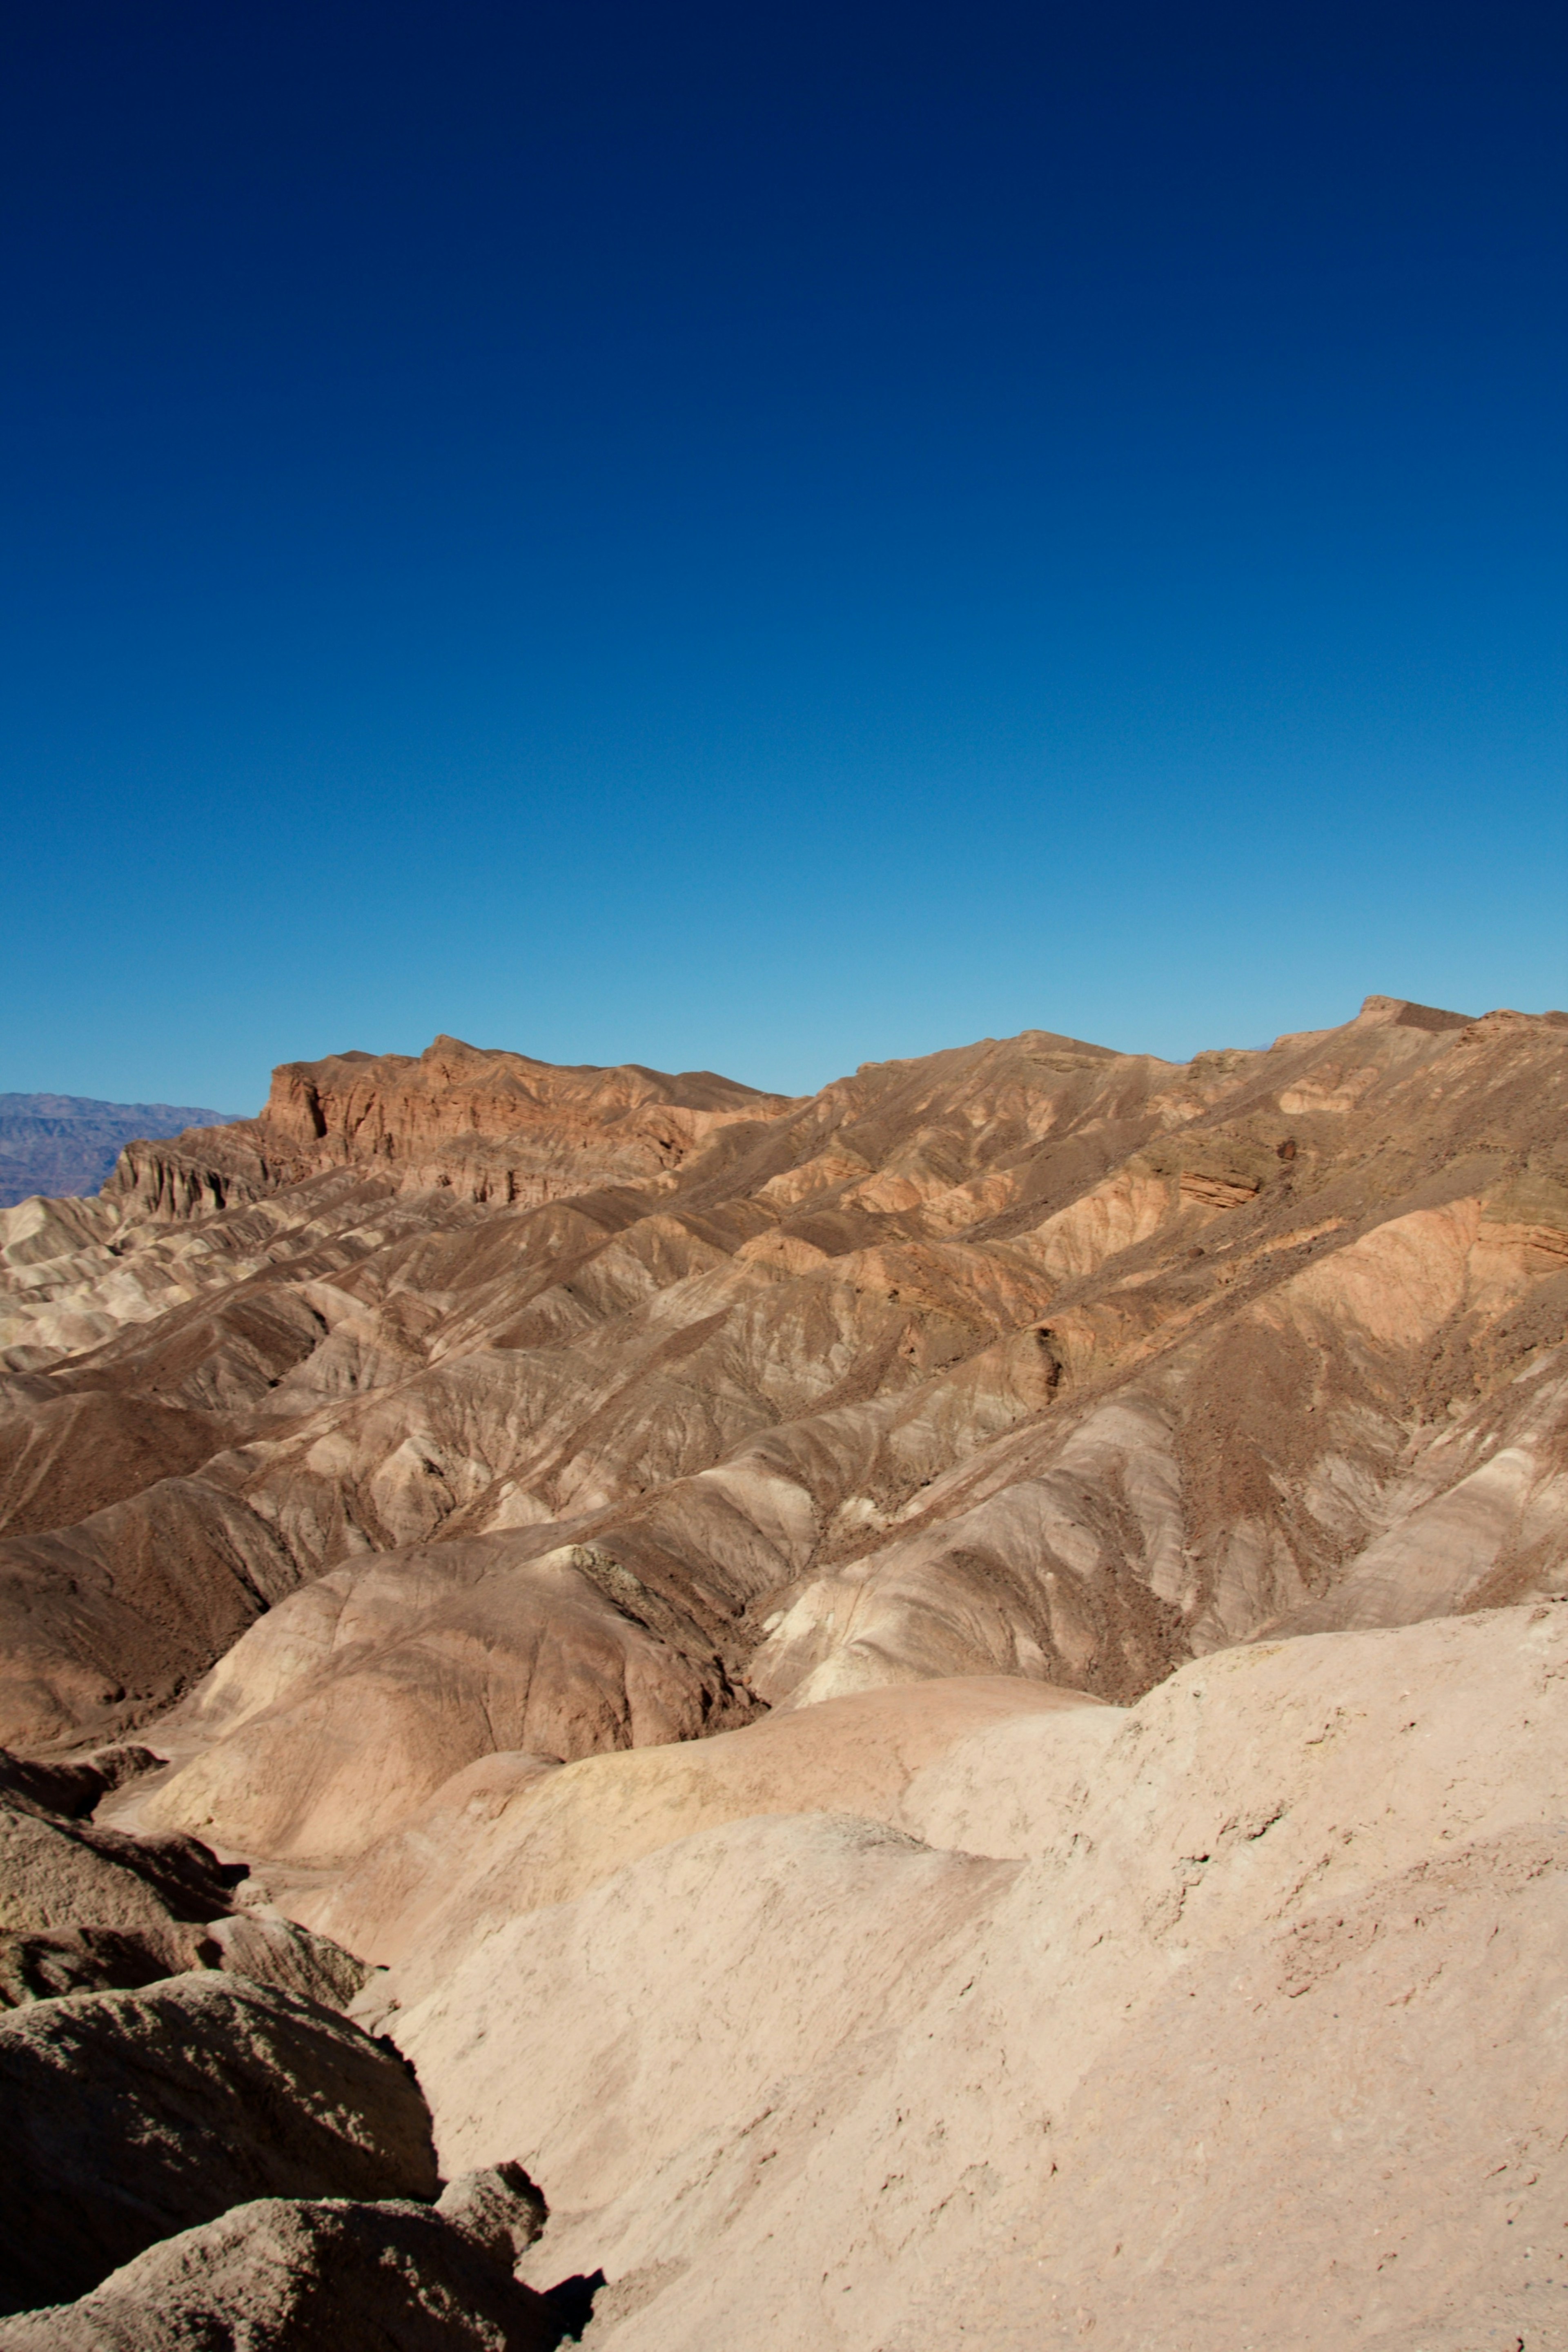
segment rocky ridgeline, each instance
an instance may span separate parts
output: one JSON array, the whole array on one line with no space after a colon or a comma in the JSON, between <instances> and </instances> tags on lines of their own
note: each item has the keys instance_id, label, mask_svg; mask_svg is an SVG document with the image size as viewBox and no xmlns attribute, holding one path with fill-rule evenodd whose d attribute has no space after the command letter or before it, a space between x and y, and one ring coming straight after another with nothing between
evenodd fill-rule
<instances>
[{"instance_id":1,"label":"rocky ridgeline","mask_svg":"<svg viewBox=\"0 0 1568 2352\"><path fill-rule=\"evenodd\" d=\"M605 1184L658 1185L704 1140L727 1125L775 1116L785 1101L705 1072L671 1076L637 1066L563 1069L508 1052L483 1052L441 1036L419 1058L353 1053L278 1068L259 1118L159 1143L129 1142L106 1192L137 1215L181 1219L247 1202L329 1169L351 1167L389 1179L405 1192L449 1187L466 1200L534 1206Z\"/></svg>"}]
</instances>

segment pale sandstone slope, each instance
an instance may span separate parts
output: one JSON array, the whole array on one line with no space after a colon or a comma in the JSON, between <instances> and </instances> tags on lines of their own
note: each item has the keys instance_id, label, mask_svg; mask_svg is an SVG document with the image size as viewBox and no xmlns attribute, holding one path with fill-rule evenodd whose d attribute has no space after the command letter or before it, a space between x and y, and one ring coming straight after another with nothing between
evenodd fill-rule
<instances>
[{"instance_id":1,"label":"pale sandstone slope","mask_svg":"<svg viewBox=\"0 0 1568 2352\"><path fill-rule=\"evenodd\" d=\"M453 1776L424 1808L322 1887L289 1898L290 1914L380 1964L405 1962L399 1991L408 1997L411 1969L429 1983L490 1924L577 1897L632 1862L710 1827L765 1816L813 1811L847 1812L924 1834L927 1819L969 1801L963 1825L975 1835L935 1841L1008 1855L1020 1848L979 1840L973 1799L954 1759L982 1756L993 1839L1007 1834L1005 1736L1018 1727L1027 1771L1039 1752L1032 1729L1041 1716L1052 1718L1051 1756L1087 1759L1111 1736L1121 1714L1078 1693L998 1676L877 1690L697 1742L592 1758L561 1768L524 1754L491 1755Z\"/></svg>"},{"instance_id":2,"label":"pale sandstone slope","mask_svg":"<svg viewBox=\"0 0 1568 2352\"><path fill-rule=\"evenodd\" d=\"M586 2341L622 2352L710 2352L716 2344L784 2341L842 2348L1079 2344L1200 2352L1223 2342L1278 2352L1361 2342L1464 2352L1512 2327L1533 2349L1564 2341L1563 2103L1568 2089L1567 1611L1545 1607L1235 1650L1188 1666L1134 1706L1091 1762L1053 1749L1076 1718L1047 1712L1006 1729L1035 1747L1033 1862L984 1861L837 1813L731 1823L659 1848L571 1902L473 1922L470 1945L390 2020L430 2099L444 2164L521 2157L555 2212L527 2274L603 2266L610 2280Z\"/></svg>"}]
</instances>

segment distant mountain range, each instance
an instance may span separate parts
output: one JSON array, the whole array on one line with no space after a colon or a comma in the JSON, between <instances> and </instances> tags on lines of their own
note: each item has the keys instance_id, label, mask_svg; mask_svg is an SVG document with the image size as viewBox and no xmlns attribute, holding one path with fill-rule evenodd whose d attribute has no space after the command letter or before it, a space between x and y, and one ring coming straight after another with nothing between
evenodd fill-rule
<instances>
[{"instance_id":1,"label":"distant mountain range","mask_svg":"<svg viewBox=\"0 0 1568 2352\"><path fill-rule=\"evenodd\" d=\"M226 1124L238 1115L201 1107L162 1104L123 1104L51 1094L0 1093L0 1207L11 1206L35 1194L79 1197L95 1193L112 1170L123 1143L133 1139L168 1138L191 1128Z\"/></svg>"}]
</instances>

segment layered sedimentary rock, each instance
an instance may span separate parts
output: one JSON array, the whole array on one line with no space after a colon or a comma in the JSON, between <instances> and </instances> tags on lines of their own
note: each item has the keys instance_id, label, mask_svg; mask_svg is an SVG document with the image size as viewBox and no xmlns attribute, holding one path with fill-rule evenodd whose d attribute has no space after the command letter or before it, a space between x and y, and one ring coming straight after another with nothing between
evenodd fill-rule
<instances>
[{"instance_id":1,"label":"layered sedimentary rock","mask_svg":"<svg viewBox=\"0 0 1568 2352\"><path fill-rule=\"evenodd\" d=\"M262 1120L180 1141L180 1186L129 1156L110 1199L12 1212L9 1362L0 1420L0 1613L8 1639L0 1730L30 1746L110 1736L157 1713L224 1656L186 1720L227 1794L252 1783L292 1852L333 1797L331 1757L362 1702L397 1762L365 1842L484 1753L521 1748L570 1757L739 1724L753 1711L916 1676L1015 1673L1124 1702L1191 1655L1278 1627L1383 1623L1553 1587L1562 1567L1564 1298L1568 1298L1568 1020L1499 1013L1479 1021L1373 999L1348 1026L1173 1066L1035 1034L861 1072L800 1104L647 1072L568 1072L441 1043L416 1062L353 1056L281 1072ZM257 1197L196 1214L198 1162Z\"/></svg>"},{"instance_id":2,"label":"layered sedimentary rock","mask_svg":"<svg viewBox=\"0 0 1568 2352\"><path fill-rule=\"evenodd\" d=\"M125 1150L109 1190L112 1197L163 1214L183 1216L250 1198L335 1167L374 1168L405 1190L447 1187L474 1200L537 1204L614 1183L660 1186L704 1140L727 1125L770 1118L785 1101L706 1071L672 1076L640 1066L562 1068L507 1051L482 1051L442 1036L418 1057L349 1053L276 1070L268 1102L258 1118Z\"/></svg>"}]
</instances>

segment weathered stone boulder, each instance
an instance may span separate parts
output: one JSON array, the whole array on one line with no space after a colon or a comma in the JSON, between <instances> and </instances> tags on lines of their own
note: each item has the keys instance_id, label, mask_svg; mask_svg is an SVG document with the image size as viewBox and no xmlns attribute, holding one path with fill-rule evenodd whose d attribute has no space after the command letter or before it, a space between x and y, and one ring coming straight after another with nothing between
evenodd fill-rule
<instances>
[{"instance_id":1,"label":"weathered stone boulder","mask_svg":"<svg viewBox=\"0 0 1568 2352\"><path fill-rule=\"evenodd\" d=\"M291 2201L274 2199L245 2203L209 2223L158 2243L75 2304L0 2322L3 2352L216 2352L216 2347L245 2346L247 2352L550 2352L561 2338L547 2299L512 2279L510 2266L437 2211L409 2202Z\"/></svg>"},{"instance_id":2,"label":"weathered stone boulder","mask_svg":"<svg viewBox=\"0 0 1568 2352\"><path fill-rule=\"evenodd\" d=\"M13 2311L78 2297L150 2245L257 2198L436 2198L439 2186L426 2105L410 2070L343 2018L307 2000L234 1975L191 1973L137 1990L91 1993L37 2002L0 2018L0 2100L9 2121L0 2142L0 2307Z\"/></svg>"}]
</instances>

